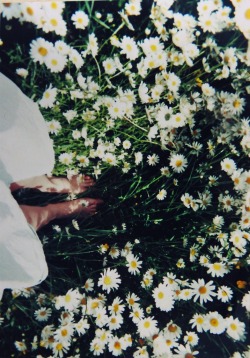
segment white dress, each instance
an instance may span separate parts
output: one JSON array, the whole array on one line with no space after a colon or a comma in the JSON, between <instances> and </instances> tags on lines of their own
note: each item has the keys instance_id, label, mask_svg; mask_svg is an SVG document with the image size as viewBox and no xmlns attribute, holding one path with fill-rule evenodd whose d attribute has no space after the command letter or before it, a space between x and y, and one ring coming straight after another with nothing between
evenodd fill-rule
<instances>
[{"instance_id":1,"label":"white dress","mask_svg":"<svg viewBox=\"0 0 250 358\"><path fill-rule=\"evenodd\" d=\"M37 284L46 278L48 271L47 265L41 243L34 229L28 224L22 211L10 192L9 184L16 181L42 175L51 172L54 166L54 153L52 140L49 137L45 121L41 114L37 105L25 95L21 91L13 82L0 73L0 300L4 288L26 288Z\"/></svg>"}]
</instances>

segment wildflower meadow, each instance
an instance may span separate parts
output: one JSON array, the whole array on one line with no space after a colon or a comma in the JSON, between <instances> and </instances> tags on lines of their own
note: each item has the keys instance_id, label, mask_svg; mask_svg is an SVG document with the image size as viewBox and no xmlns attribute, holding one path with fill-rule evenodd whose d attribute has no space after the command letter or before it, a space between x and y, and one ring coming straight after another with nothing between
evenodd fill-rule
<instances>
[{"instance_id":1,"label":"wildflower meadow","mask_svg":"<svg viewBox=\"0 0 250 358\"><path fill-rule=\"evenodd\" d=\"M249 330L250 288L249 268L250 214L250 0L116 0L110 1L41 1L0 3L0 43L1 63L7 67L24 93L38 103L53 141L56 159L53 175L69 177L76 174L91 175L97 182L89 190L74 197L102 198L104 205L96 214L84 220L79 218L54 222L38 232L43 245L49 268L49 277L38 286L21 290L5 290L0 306L0 358L19 357L72 357L181 358L250 358ZM23 189L15 194L17 202L41 204L68 200L67 194L41 193L34 190Z\"/></svg>"}]
</instances>

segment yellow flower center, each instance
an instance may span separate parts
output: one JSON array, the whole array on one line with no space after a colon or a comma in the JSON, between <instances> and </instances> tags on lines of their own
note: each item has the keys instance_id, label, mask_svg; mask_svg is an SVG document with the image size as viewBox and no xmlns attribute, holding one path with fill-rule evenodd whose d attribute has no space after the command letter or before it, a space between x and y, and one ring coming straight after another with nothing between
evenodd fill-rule
<instances>
[{"instance_id":1,"label":"yellow flower center","mask_svg":"<svg viewBox=\"0 0 250 358\"><path fill-rule=\"evenodd\" d=\"M31 7L27 7L26 10L28 14L28 15L32 16L34 13L33 9Z\"/></svg>"},{"instance_id":2,"label":"yellow flower center","mask_svg":"<svg viewBox=\"0 0 250 358\"><path fill-rule=\"evenodd\" d=\"M83 19L82 18L78 18L77 21L80 25L81 24L83 23Z\"/></svg>"},{"instance_id":3,"label":"yellow flower center","mask_svg":"<svg viewBox=\"0 0 250 358\"><path fill-rule=\"evenodd\" d=\"M51 19L50 22L52 26L57 26L58 24L57 20L55 19Z\"/></svg>"},{"instance_id":4,"label":"yellow flower center","mask_svg":"<svg viewBox=\"0 0 250 358\"><path fill-rule=\"evenodd\" d=\"M58 343L56 346L56 348L59 352L60 351L64 348L63 347L62 343Z\"/></svg>"},{"instance_id":5,"label":"yellow flower center","mask_svg":"<svg viewBox=\"0 0 250 358\"><path fill-rule=\"evenodd\" d=\"M203 324L204 320L202 317L198 317L196 320L197 323L199 324Z\"/></svg>"},{"instance_id":6,"label":"yellow flower center","mask_svg":"<svg viewBox=\"0 0 250 358\"><path fill-rule=\"evenodd\" d=\"M245 14L245 18L248 20L250 20L250 8L248 8L247 10L246 8Z\"/></svg>"},{"instance_id":7,"label":"yellow flower center","mask_svg":"<svg viewBox=\"0 0 250 358\"><path fill-rule=\"evenodd\" d=\"M158 294L158 298L161 299L165 298L164 297L164 293L163 292L159 292Z\"/></svg>"},{"instance_id":8,"label":"yellow flower center","mask_svg":"<svg viewBox=\"0 0 250 358\"><path fill-rule=\"evenodd\" d=\"M135 261L131 261L131 263L130 263L132 268L136 268L137 266L137 262Z\"/></svg>"},{"instance_id":9,"label":"yellow flower center","mask_svg":"<svg viewBox=\"0 0 250 358\"><path fill-rule=\"evenodd\" d=\"M150 322L149 321L145 321L144 323L144 327L147 328L151 327L150 326Z\"/></svg>"},{"instance_id":10,"label":"yellow flower center","mask_svg":"<svg viewBox=\"0 0 250 358\"><path fill-rule=\"evenodd\" d=\"M182 160L178 159L180 160L176 160L176 164L175 162L176 167L180 167L183 163Z\"/></svg>"},{"instance_id":11,"label":"yellow flower center","mask_svg":"<svg viewBox=\"0 0 250 358\"><path fill-rule=\"evenodd\" d=\"M58 61L55 59L52 59L51 63L54 67L55 66L58 64Z\"/></svg>"},{"instance_id":12,"label":"yellow flower center","mask_svg":"<svg viewBox=\"0 0 250 358\"><path fill-rule=\"evenodd\" d=\"M216 327L218 327L219 323L219 322L216 318L212 318L211 320L210 318L210 322L211 326Z\"/></svg>"},{"instance_id":13,"label":"yellow flower center","mask_svg":"<svg viewBox=\"0 0 250 358\"><path fill-rule=\"evenodd\" d=\"M168 328L169 331L173 333L176 332L177 328L177 326L173 324L170 324L170 326Z\"/></svg>"},{"instance_id":14,"label":"yellow flower center","mask_svg":"<svg viewBox=\"0 0 250 358\"><path fill-rule=\"evenodd\" d=\"M48 53L47 49L43 47L40 47L38 50L39 54L42 56L46 56Z\"/></svg>"},{"instance_id":15,"label":"yellow flower center","mask_svg":"<svg viewBox=\"0 0 250 358\"><path fill-rule=\"evenodd\" d=\"M70 294L66 294L65 298L65 302L70 302L71 301L71 297Z\"/></svg>"},{"instance_id":16,"label":"yellow flower center","mask_svg":"<svg viewBox=\"0 0 250 358\"><path fill-rule=\"evenodd\" d=\"M205 286L201 286L199 289L199 293L201 294L205 294L207 292L207 288Z\"/></svg>"},{"instance_id":17,"label":"yellow flower center","mask_svg":"<svg viewBox=\"0 0 250 358\"><path fill-rule=\"evenodd\" d=\"M120 342L116 341L114 344L114 348L118 350L122 349L121 348L121 346Z\"/></svg>"},{"instance_id":18,"label":"yellow flower center","mask_svg":"<svg viewBox=\"0 0 250 358\"><path fill-rule=\"evenodd\" d=\"M132 51L132 47L131 44L127 44L126 47L126 48L128 51Z\"/></svg>"},{"instance_id":19,"label":"yellow flower center","mask_svg":"<svg viewBox=\"0 0 250 358\"><path fill-rule=\"evenodd\" d=\"M67 336L68 332L67 329L63 329L61 332L61 334L63 337Z\"/></svg>"},{"instance_id":20,"label":"yellow flower center","mask_svg":"<svg viewBox=\"0 0 250 358\"><path fill-rule=\"evenodd\" d=\"M231 322L230 327L232 330L237 330L237 328L236 324L232 323Z\"/></svg>"},{"instance_id":21,"label":"yellow flower center","mask_svg":"<svg viewBox=\"0 0 250 358\"><path fill-rule=\"evenodd\" d=\"M218 263L214 263L213 266L214 270L219 271L221 269L221 265Z\"/></svg>"},{"instance_id":22,"label":"yellow flower center","mask_svg":"<svg viewBox=\"0 0 250 358\"><path fill-rule=\"evenodd\" d=\"M110 285L112 281L111 282L111 278L109 276L105 276L104 280L104 284L106 285Z\"/></svg>"},{"instance_id":23,"label":"yellow flower center","mask_svg":"<svg viewBox=\"0 0 250 358\"><path fill-rule=\"evenodd\" d=\"M58 7L56 2L52 2L51 5L52 10L53 9L57 9L57 7Z\"/></svg>"},{"instance_id":24,"label":"yellow flower center","mask_svg":"<svg viewBox=\"0 0 250 358\"><path fill-rule=\"evenodd\" d=\"M157 46L154 44L153 43L150 47L150 49L154 52L158 51L157 50Z\"/></svg>"}]
</instances>

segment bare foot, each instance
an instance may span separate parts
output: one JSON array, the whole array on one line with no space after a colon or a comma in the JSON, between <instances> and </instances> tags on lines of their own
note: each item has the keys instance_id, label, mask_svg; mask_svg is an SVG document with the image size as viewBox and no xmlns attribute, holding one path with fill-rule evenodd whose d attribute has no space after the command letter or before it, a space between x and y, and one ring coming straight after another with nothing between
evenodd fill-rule
<instances>
[{"instance_id":1,"label":"bare foot","mask_svg":"<svg viewBox=\"0 0 250 358\"><path fill-rule=\"evenodd\" d=\"M95 214L96 214L99 208L103 203L102 199L85 198L83 199L78 199L54 204L50 204L46 206L42 207L24 205L20 205L28 223L32 225L36 231L40 229L47 224L53 220L57 219L72 218L77 217L82 218L86 218Z\"/></svg>"},{"instance_id":2,"label":"bare foot","mask_svg":"<svg viewBox=\"0 0 250 358\"><path fill-rule=\"evenodd\" d=\"M80 174L73 176L69 179L62 177L49 177L45 175L35 177L19 181L11 184L9 190L14 191L21 188L30 188L37 189L42 192L65 193L79 194L84 192L96 183L90 176Z\"/></svg>"}]
</instances>

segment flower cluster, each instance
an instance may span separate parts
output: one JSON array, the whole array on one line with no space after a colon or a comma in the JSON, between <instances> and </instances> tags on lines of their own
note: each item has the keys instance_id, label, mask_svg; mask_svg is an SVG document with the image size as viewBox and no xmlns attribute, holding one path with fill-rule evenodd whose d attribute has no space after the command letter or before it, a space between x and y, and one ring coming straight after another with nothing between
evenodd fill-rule
<instances>
[{"instance_id":1,"label":"flower cluster","mask_svg":"<svg viewBox=\"0 0 250 358\"><path fill-rule=\"evenodd\" d=\"M249 117L250 11L249 1L202 0L198 1L156 0L145 2L139 0L124 0L103 6L96 2L36 2L0 4L1 15L6 26L12 21L17 26L26 26L33 36L24 47L8 43L9 30L3 33L1 48L21 81L23 90L38 103L48 126L48 131L54 142L56 157L55 175L69 176L85 172L97 180L94 194L103 197L106 207L93 218L50 227L41 236L52 272L42 288L13 291L0 308L0 331L11 330L17 350L40 358L50 354L54 357L109 356L176 358L219 356L225 358L246 357L250 354L247 340L250 294L248 277L250 229L250 121ZM22 316L28 312L32 318L24 330ZM14 353L4 339L0 349ZM10 327L16 327L14 334Z\"/></svg>"}]
</instances>

